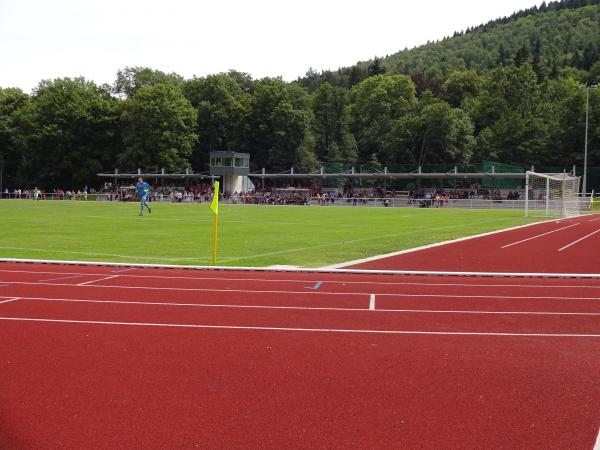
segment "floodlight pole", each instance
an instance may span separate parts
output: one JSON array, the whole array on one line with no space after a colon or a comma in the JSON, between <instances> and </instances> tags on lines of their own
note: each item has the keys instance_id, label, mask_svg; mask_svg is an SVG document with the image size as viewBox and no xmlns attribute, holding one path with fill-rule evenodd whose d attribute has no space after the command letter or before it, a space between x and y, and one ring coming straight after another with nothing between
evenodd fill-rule
<instances>
[{"instance_id":1,"label":"floodlight pole","mask_svg":"<svg viewBox=\"0 0 600 450\"><path fill-rule=\"evenodd\" d=\"M588 148L588 141L589 119L589 104L590 90L598 87L597 85L587 86L586 84L586 109L585 130L584 153L584 167L583 172L582 195L584 197L586 197L587 191L587 170Z\"/></svg>"}]
</instances>

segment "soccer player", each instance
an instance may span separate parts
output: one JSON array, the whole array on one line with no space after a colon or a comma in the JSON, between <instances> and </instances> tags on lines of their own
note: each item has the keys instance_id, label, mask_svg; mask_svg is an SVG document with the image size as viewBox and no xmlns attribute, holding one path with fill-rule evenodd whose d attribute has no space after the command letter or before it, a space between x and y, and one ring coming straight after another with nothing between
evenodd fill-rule
<instances>
[{"instance_id":1,"label":"soccer player","mask_svg":"<svg viewBox=\"0 0 600 450\"><path fill-rule=\"evenodd\" d=\"M139 215L142 217L145 205L148 210L148 213L151 213L151 208L147 203L149 195L150 189L150 185L144 181L142 177L138 177L138 182L135 187L138 195L140 199L140 211Z\"/></svg>"}]
</instances>

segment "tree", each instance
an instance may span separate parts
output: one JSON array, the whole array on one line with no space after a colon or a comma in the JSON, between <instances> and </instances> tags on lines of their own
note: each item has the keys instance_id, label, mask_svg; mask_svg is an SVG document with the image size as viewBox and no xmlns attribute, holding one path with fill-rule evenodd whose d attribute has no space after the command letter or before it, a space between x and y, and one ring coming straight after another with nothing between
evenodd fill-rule
<instances>
[{"instance_id":1,"label":"tree","mask_svg":"<svg viewBox=\"0 0 600 450\"><path fill-rule=\"evenodd\" d=\"M317 157L322 161L335 162L354 163L357 155L356 143L348 128L349 120L347 98L347 91L341 88L334 87L325 81L316 91L312 100L312 109L314 116L314 123L313 127Z\"/></svg>"},{"instance_id":2,"label":"tree","mask_svg":"<svg viewBox=\"0 0 600 450\"><path fill-rule=\"evenodd\" d=\"M308 148L301 145L306 141L309 125L310 116L308 111L295 108L289 100L282 100L274 109L271 114L271 118L273 126L273 145L269 153L269 166L274 170L284 170L294 165L306 166L311 164L310 159L311 159L310 152L307 153ZM302 149L302 154L298 151Z\"/></svg>"},{"instance_id":3,"label":"tree","mask_svg":"<svg viewBox=\"0 0 600 450\"><path fill-rule=\"evenodd\" d=\"M194 168L198 169L203 168L207 165L210 151L245 151L245 145L244 138L246 129L245 118L248 113L249 94L244 92L238 81L238 77L227 74L211 75L205 78L194 78L183 83L182 92L196 110L197 116L196 131L199 137L194 147L191 159Z\"/></svg>"},{"instance_id":4,"label":"tree","mask_svg":"<svg viewBox=\"0 0 600 450\"><path fill-rule=\"evenodd\" d=\"M399 163L411 163L422 167L428 162L436 164L443 163L452 163L457 164L469 161L474 150L475 142L473 123L467 114L459 108L452 108L446 101L432 100L419 105L411 115L406 115L396 122L391 138L388 145L397 150L402 159L395 160Z\"/></svg>"},{"instance_id":5,"label":"tree","mask_svg":"<svg viewBox=\"0 0 600 450\"><path fill-rule=\"evenodd\" d=\"M351 129L357 141L359 160L365 162L374 154L378 155L378 159L383 163L388 163L380 155L384 149L384 145L393 127L394 121L408 113L416 102L415 91L415 85L407 75L390 75L386 74L367 78L353 88L350 95L351 103L350 113L351 117Z\"/></svg>"},{"instance_id":6,"label":"tree","mask_svg":"<svg viewBox=\"0 0 600 450\"><path fill-rule=\"evenodd\" d=\"M120 119L125 147L124 151L119 158L120 166L131 169L138 168L145 170L153 170L159 168L164 168L171 172L182 171L190 167L189 160L197 136L194 129L196 124L197 112L181 92L180 88L170 85L158 85L153 87L144 86L138 89L135 94L124 102Z\"/></svg>"},{"instance_id":7,"label":"tree","mask_svg":"<svg viewBox=\"0 0 600 450\"><path fill-rule=\"evenodd\" d=\"M526 62L528 60L529 56L529 47L525 44L523 44L518 50L515 56L514 61L514 62L516 66L520 66Z\"/></svg>"},{"instance_id":8,"label":"tree","mask_svg":"<svg viewBox=\"0 0 600 450\"><path fill-rule=\"evenodd\" d=\"M384 74L386 71L385 67L383 67L381 58L375 57L373 61L368 67L368 76L374 76Z\"/></svg>"},{"instance_id":9,"label":"tree","mask_svg":"<svg viewBox=\"0 0 600 450\"><path fill-rule=\"evenodd\" d=\"M118 101L107 92L93 83L82 78L65 78L41 82L35 90L30 101L23 105L15 114L15 122L17 137L17 145L22 156L22 180L30 186L34 183L40 183L47 188L81 188L95 179L96 173L115 166L116 155L119 150L118 119Z\"/></svg>"},{"instance_id":10,"label":"tree","mask_svg":"<svg viewBox=\"0 0 600 450\"><path fill-rule=\"evenodd\" d=\"M315 164L314 149L310 147L312 140L309 127L312 119L312 114L309 107L311 101L306 91L296 84L287 85L280 79L266 78L256 82L256 88L249 102L249 113L247 117L247 127L248 131L246 141L256 167L268 167L273 170L285 170L297 163L308 164Z\"/></svg>"},{"instance_id":11,"label":"tree","mask_svg":"<svg viewBox=\"0 0 600 450\"><path fill-rule=\"evenodd\" d=\"M157 86L162 84L166 84L174 86L180 86L183 81L182 77L174 73L169 74L146 67L128 67L118 71L116 80L113 86L113 92L118 95L129 97L133 96L139 88L146 86Z\"/></svg>"},{"instance_id":12,"label":"tree","mask_svg":"<svg viewBox=\"0 0 600 450\"><path fill-rule=\"evenodd\" d=\"M470 98L477 97L479 94L481 89L482 81L475 71L471 70L466 70L468 71L453 72L446 81L443 86L444 96L452 106L457 107L461 105L464 99L470 97Z\"/></svg>"},{"instance_id":13,"label":"tree","mask_svg":"<svg viewBox=\"0 0 600 450\"><path fill-rule=\"evenodd\" d=\"M478 131L483 134L478 138L477 157L483 158L487 155L493 155L498 159L508 163L519 164L536 163L543 157L544 149L549 145L547 120L544 116L542 92L537 82L537 77L530 63L525 63L520 66L499 67L485 77L481 96L464 106L472 116Z\"/></svg>"},{"instance_id":14,"label":"tree","mask_svg":"<svg viewBox=\"0 0 600 450\"><path fill-rule=\"evenodd\" d=\"M538 36L535 42L533 52L532 68L536 74L538 82L541 83L546 77L546 69L545 65L543 61L542 54L541 42Z\"/></svg>"},{"instance_id":15,"label":"tree","mask_svg":"<svg viewBox=\"0 0 600 450\"><path fill-rule=\"evenodd\" d=\"M15 185L18 181L18 174L21 167L22 157L16 144L15 121L15 115L18 110L27 104L29 100L29 96L16 88L10 88L4 89L0 88L0 171L2 171L2 184L1 188L8 185Z\"/></svg>"}]
</instances>

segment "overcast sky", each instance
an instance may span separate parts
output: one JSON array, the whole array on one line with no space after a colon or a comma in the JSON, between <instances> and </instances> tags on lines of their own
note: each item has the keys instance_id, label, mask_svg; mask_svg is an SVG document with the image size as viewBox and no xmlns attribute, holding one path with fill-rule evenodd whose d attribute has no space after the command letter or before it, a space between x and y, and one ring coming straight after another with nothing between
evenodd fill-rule
<instances>
[{"instance_id":1,"label":"overcast sky","mask_svg":"<svg viewBox=\"0 0 600 450\"><path fill-rule=\"evenodd\" d=\"M113 83L117 70L129 66L147 66L167 72L175 72L187 78L221 72L231 69L250 73L254 77L279 76L292 81L312 67L317 70L338 68L363 60L394 53L406 47L413 47L540 3L533 0L432 0L404 2L400 0L218 0L211 1L171 0L0 0L0 87L19 87L28 92L42 79L83 76L98 83Z\"/></svg>"}]
</instances>

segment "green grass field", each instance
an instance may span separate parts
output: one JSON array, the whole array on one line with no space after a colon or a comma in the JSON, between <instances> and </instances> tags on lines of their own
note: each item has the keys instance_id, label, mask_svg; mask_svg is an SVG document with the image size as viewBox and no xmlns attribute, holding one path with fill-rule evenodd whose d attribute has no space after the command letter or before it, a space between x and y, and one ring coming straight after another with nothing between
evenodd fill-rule
<instances>
[{"instance_id":1,"label":"green grass field","mask_svg":"<svg viewBox=\"0 0 600 450\"><path fill-rule=\"evenodd\" d=\"M443 209L370 208L358 207L247 206L220 205L218 265L245 266L291 265L307 267L323 266L528 223L534 219L524 219L522 211L494 211ZM107 203L101 202L2 200L0 204L0 257L145 263L207 265L211 263L212 234L212 215L207 204L197 205L161 203L154 205L152 214L138 217L138 203Z\"/></svg>"}]
</instances>

